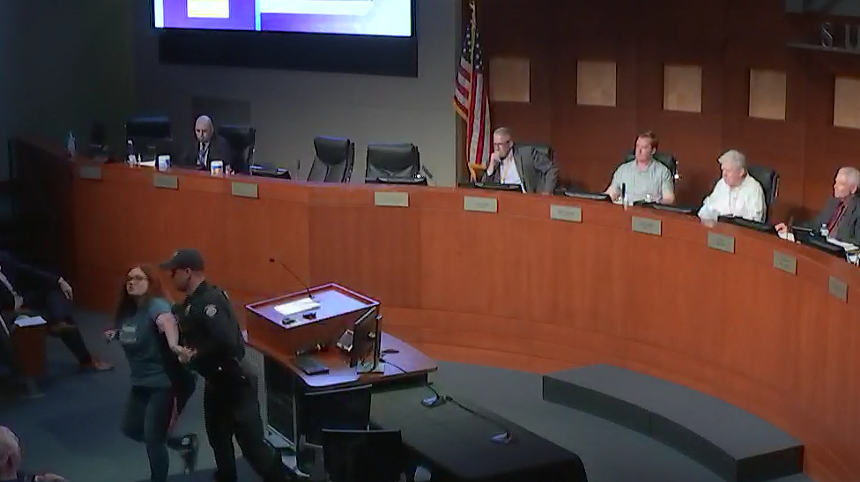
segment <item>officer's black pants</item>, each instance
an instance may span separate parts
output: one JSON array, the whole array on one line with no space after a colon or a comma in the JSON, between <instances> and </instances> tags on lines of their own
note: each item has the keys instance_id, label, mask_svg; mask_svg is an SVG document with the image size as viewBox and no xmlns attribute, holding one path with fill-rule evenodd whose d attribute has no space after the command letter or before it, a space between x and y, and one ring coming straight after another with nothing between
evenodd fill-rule
<instances>
[{"instance_id":1,"label":"officer's black pants","mask_svg":"<svg viewBox=\"0 0 860 482\"><path fill-rule=\"evenodd\" d=\"M237 478L233 437L235 436L245 458L256 473L266 482L282 482L287 480L286 471L277 452L265 442L263 425L257 395L255 378L249 376L224 379L215 376L207 378L204 390L204 418L208 439L213 451L216 464L215 482L236 482Z\"/></svg>"}]
</instances>

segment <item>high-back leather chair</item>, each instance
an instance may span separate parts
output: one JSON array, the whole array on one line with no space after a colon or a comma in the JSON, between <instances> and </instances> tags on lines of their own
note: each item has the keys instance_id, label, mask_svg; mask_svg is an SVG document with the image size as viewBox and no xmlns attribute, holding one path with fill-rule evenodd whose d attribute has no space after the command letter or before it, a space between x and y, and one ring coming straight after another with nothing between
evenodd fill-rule
<instances>
[{"instance_id":1,"label":"high-back leather chair","mask_svg":"<svg viewBox=\"0 0 860 482\"><path fill-rule=\"evenodd\" d=\"M141 116L128 119L125 126L126 136L131 139L138 138L157 140L167 140L172 139L171 126L169 118L164 116L149 117Z\"/></svg>"},{"instance_id":2,"label":"high-back leather chair","mask_svg":"<svg viewBox=\"0 0 860 482\"><path fill-rule=\"evenodd\" d=\"M366 182L371 183L383 180L394 181L410 181L419 179L420 169L420 155L416 145L409 143L400 144L369 144L367 150Z\"/></svg>"},{"instance_id":3,"label":"high-back leather chair","mask_svg":"<svg viewBox=\"0 0 860 482\"><path fill-rule=\"evenodd\" d=\"M517 147L526 148L530 148L542 153L546 155L549 159L554 160L554 156L555 154L553 149L550 145L546 144L538 143L519 143L519 142L515 144Z\"/></svg>"},{"instance_id":4,"label":"high-back leather chair","mask_svg":"<svg viewBox=\"0 0 860 482\"><path fill-rule=\"evenodd\" d=\"M354 143L348 139L319 136L314 139L315 156L307 180L313 182L348 183L351 177L354 163Z\"/></svg>"},{"instance_id":5,"label":"high-back leather chair","mask_svg":"<svg viewBox=\"0 0 860 482\"><path fill-rule=\"evenodd\" d=\"M250 126L230 125L225 125L218 128L217 133L225 139L230 146L234 161L232 164L237 171L241 173L247 173L254 162L255 145L256 129Z\"/></svg>"},{"instance_id":6,"label":"high-back leather chair","mask_svg":"<svg viewBox=\"0 0 860 482\"><path fill-rule=\"evenodd\" d=\"M668 168L674 181L677 181L680 177L678 170L678 165L679 163L676 157L671 153L658 151L654 153L653 158ZM631 162L635 160L635 150L629 150L623 163Z\"/></svg>"},{"instance_id":7,"label":"high-back leather chair","mask_svg":"<svg viewBox=\"0 0 860 482\"><path fill-rule=\"evenodd\" d=\"M747 166L747 173L759 182L764 192L765 200L765 223L769 220L770 210L778 197L779 175L775 170L761 166Z\"/></svg>"}]
</instances>

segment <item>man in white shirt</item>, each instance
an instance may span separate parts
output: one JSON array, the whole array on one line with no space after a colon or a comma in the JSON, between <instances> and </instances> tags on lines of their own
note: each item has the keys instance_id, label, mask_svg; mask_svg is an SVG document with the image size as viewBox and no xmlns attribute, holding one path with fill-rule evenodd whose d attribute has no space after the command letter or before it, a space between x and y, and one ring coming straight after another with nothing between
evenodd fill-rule
<instances>
[{"instance_id":1,"label":"man in white shirt","mask_svg":"<svg viewBox=\"0 0 860 482\"><path fill-rule=\"evenodd\" d=\"M714 220L721 216L729 216L738 217L753 221L764 222L765 214L765 201L764 192L758 181L748 174L745 155L736 150L729 150L717 159L721 166L722 176L711 193L704 201L698 215L705 220Z\"/></svg>"}]
</instances>

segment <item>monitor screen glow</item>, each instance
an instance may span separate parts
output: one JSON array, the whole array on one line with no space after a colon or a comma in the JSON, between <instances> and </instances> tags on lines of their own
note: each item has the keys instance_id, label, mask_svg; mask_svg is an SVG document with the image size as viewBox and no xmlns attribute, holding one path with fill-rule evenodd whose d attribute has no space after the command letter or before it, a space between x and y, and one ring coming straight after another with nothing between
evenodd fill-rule
<instances>
[{"instance_id":1,"label":"monitor screen glow","mask_svg":"<svg viewBox=\"0 0 860 482\"><path fill-rule=\"evenodd\" d=\"M160 29L223 30L337 34L398 37L410 37L412 33L412 0L153 0L154 26Z\"/></svg>"}]
</instances>

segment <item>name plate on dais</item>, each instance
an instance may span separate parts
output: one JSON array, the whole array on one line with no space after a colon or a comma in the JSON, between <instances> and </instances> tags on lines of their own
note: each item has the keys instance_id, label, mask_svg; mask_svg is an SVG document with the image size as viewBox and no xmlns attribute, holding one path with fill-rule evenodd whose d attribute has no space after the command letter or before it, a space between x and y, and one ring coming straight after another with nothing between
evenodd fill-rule
<instances>
[{"instance_id":1,"label":"name plate on dais","mask_svg":"<svg viewBox=\"0 0 860 482\"><path fill-rule=\"evenodd\" d=\"M580 223L582 222L582 212L581 208L577 206L555 205L550 205L550 219L557 220Z\"/></svg>"},{"instance_id":2,"label":"name plate on dais","mask_svg":"<svg viewBox=\"0 0 860 482\"><path fill-rule=\"evenodd\" d=\"M490 213L497 213L498 207L498 203L496 198L469 196L464 196L464 210L466 211Z\"/></svg>"},{"instance_id":3,"label":"name plate on dais","mask_svg":"<svg viewBox=\"0 0 860 482\"><path fill-rule=\"evenodd\" d=\"M847 302L848 287L846 283L840 279L830 275L829 282L829 291L831 295L844 302Z\"/></svg>"},{"instance_id":4,"label":"name plate on dais","mask_svg":"<svg viewBox=\"0 0 860 482\"><path fill-rule=\"evenodd\" d=\"M173 175L159 174L153 174L153 183L154 187L158 188L169 189L178 189L178 180L177 176Z\"/></svg>"},{"instance_id":5,"label":"name plate on dais","mask_svg":"<svg viewBox=\"0 0 860 482\"><path fill-rule=\"evenodd\" d=\"M728 253L733 254L735 253L735 239L731 236L713 232L708 232L708 236L707 241L708 247Z\"/></svg>"},{"instance_id":6,"label":"name plate on dais","mask_svg":"<svg viewBox=\"0 0 860 482\"><path fill-rule=\"evenodd\" d=\"M644 217L634 216L632 218L632 230L636 232L658 236L661 236L662 232L662 228L661 221L659 220Z\"/></svg>"},{"instance_id":7,"label":"name plate on dais","mask_svg":"<svg viewBox=\"0 0 860 482\"><path fill-rule=\"evenodd\" d=\"M100 166L80 166L78 172L79 178L83 179L94 180L102 180L102 170Z\"/></svg>"},{"instance_id":8,"label":"name plate on dais","mask_svg":"<svg viewBox=\"0 0 860 482\"><path fill-rule=\"evenodd\" d=\"M374 193L374 202L375 206L392 207L409 207L409 193L404 192L378 191Z\"/></svg>"},{"instance_id":9,"label":"name plate on dais","mask_svg":"<svg viewBox=\"0 0 860 482\"><path fill-rule=\"evenodd\" d=\"M776 268L793 275L796 275L797 261L795 257L778 251L774 251L773 256L773 266Z\"/></svg>"},{"instance_id":10,"label":"name plate on dais","mask_svg":"<svg viewBox=\"0 0 860 482\"><path fill-rule=\"evenodd\" d=\"M258 197L258 184L233 181L231 184L231 192L233 196L257 199Z\"/></svg>"}]
</instances>

